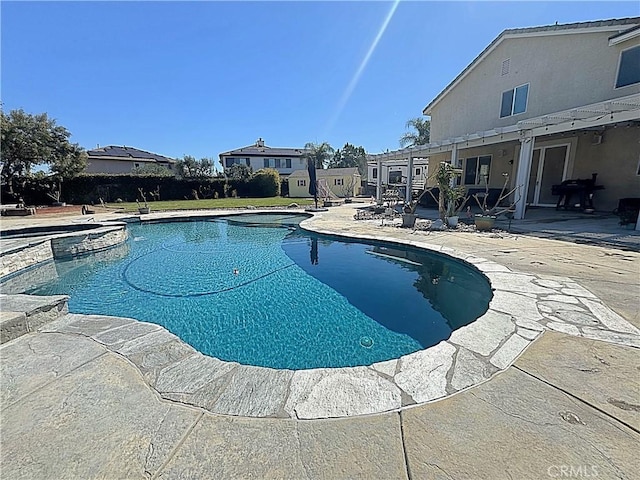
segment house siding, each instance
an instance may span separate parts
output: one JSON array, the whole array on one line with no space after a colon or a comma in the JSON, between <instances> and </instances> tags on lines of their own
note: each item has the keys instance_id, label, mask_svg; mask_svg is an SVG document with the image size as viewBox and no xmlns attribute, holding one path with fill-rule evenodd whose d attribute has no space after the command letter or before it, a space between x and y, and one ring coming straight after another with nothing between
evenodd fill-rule
<instances>
[{"instance_id":1,"label":"house siding","mask_svg":"<svg viewBox=\"0 0 640 480\"><path fill-rule=\"evenodd\" d=\"M354 182L353 191L352 196L356 196L361 194L361 179L360 175L339 174L341 175L318 175L318 180L326 180L328 186L334 195L341 197L346 197L346 189L350 182ZM289 178L289 196L293 198L308 198L312 196L309 193L309 178L308 174L302 176L299 171L295 176ZM298 186L298 180L305 180L305 186ZM342 185L335 185L335 180L337 179L342 181Z\"/></svg>"},{"instance_id":2,"label":"house siding","mask_svg":"<svg viewBox=\"0 0 640 480\"><path fill-rule=\"evenodd\" d=\"M580 106L621 97L640 92L640 83L616 89L615 85L621 51L640 44L640 38L632 39L609 47L609 39L614 32L601 32L564 34L505 39L469 72L467 76L431 108L431 139L435 142L462 135L512 125L518 121ZM499 119L502 93L524 84L529 84L526 112ZM502 76L502 62L509 58L509 73Z\"/></svg>"}]
</instances>

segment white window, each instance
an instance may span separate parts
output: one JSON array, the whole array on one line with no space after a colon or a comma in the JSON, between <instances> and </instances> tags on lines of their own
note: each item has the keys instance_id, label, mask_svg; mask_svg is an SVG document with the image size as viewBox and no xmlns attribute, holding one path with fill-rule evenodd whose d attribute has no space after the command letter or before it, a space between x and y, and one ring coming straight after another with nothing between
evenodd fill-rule
<instances>
[{"instance_id":1,"label":"white window","mask_svg":"<svg viewBox=\"0 0 640 480\"><path fill-rule=\"evenodd\" d=\"M336 178L338 179L334 179L334 185L339 186L340 186L344 185L344 179L340 178Z\"/></svg>"},{"instance_id":2,"label":"white window","mask_svg":"<svg viewBox=\"0 0 640 480\"><path fill-rule=\"evenodd\" d=\"M500 114L500 118L502 118L526 112L527 105L529 84L525 84L504 92L503 91Z\"/></svg>"},{"instance_id":3,"label":"white window","mask_svg":"<svg viewBox=\"0 0 640 480\"><path fill-rule=\"evenodd\" d=\"M628 49L621 52L617 77L615 88L617 88L639 83L640 83L640 45Z\"/></svg>"},{"instance_id":4,"label":"white window","mask_svg":"<svg viewBox=\"0 0 640 480\"><path fill-rule=\"evenodd\" d=\"M464 185L485 185L485 182L489 181L490 168L491 162L491 156L470 157L466 159L466 162L464 172Z\"/></svg>"},{"instance_id":5,"label":"white window","mask_svg":"<svg viewBox=\"0 0 640 480\"><path fill-rule=\"evenodd\" d=\"M297 182L297 186L302 186L302 187L306 186L306 180L302 179L304 180L298 180Z\"/></svg>"}]
</instances>

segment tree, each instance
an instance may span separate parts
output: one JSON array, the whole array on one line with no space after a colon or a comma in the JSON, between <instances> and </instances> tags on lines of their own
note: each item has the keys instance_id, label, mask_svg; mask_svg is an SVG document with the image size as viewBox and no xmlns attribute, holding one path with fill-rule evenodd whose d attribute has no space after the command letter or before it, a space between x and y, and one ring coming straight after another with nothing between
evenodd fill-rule
<instances>
[{"instance_id":1,"label":"tree","mask_svg":"<svg viewBox=\"0 0 640 480\"><path fill-rule=\"evenodd\" d=\"M86 153L78 144L69 143L70 132L65 128L59 125L45 113L34 115L28 114L21 109L12 111L6 114L0 110L0 128L1 132L0 159L2 164L1 173L2 181L6 186L7 192L14 197L19 197L26 178L31 174L31 168L37 165L47 164L58 182L58 198L60 194L60 183L75 176L84 170L87 158Z\"/></svg>"},{"instance_id":2,"label":"tree","mask_svg":"<svg viewBox=\"0 0 640 480\"><path fill-rule=\"evenodd\" d=\"M402 135L399 141L401 147L429 144L430 138L430 121L419 117L415 118L411 119L405 124L405 128L410 129L414 129L415 131L406 132L406 133Z\"/></svg>"},{"instance_id":3,"label":"tree","mask_svg":"<svg viewBox=\"0 0 640 480\"><path fill-rule=\"evenodd\" d=\"M198 160L194 157L189 155L185 155L182 160L178 160L176 166L179 176L185 178L185 177L200 178L213 176L215 168L214 167L214 160L205 157Z\"/></svg>"},{"instance_id":4,"label":"tree","mask_svg":"<svg viewBox=\"0 0 640 480\"><path fill-rule=\"evenodd\" d=\"M131 175L142 175L165 176L173 176L173 174L170 170L163 166L156 163L147 163L140 167L134 167L131 171Z\"/></svg>"},{"instance_id":5,"label":"tree","mask_svg":"<svg viewBox=\"0 0 640 480\"><path fill-rule=\"evenodd\" d=\"M249 181L249 185L253 195L256 197L272 197L279 196L281 185L279 172L274 169L266 168L259 170L252 175Z\"/></svg>"},{"instance_id":6,"label":"tree","mask_svg":"<svg viewBox=\"0 0 640 480\"><path fill-rule=\"evenodd\" d=\"M225 172L228 178L231 179L245 180L252 176L252 171L251 167L244 164L234 164L226 168Z\"/></svg>"},{"instance_id":7,"label":"tree","mask_svg":"<svg viewBox=\"0 0 640 480\"><path fill-rule=\"evenodd\" d=\"M310 142L305 145L305 151L301 158L308 160L306 162L312 161L317 168L325 168L329 163L334 150L326 141L320 144Z\"/></svg>"},{"instance_id":8,"label":"tree","mask_svg":"<svg viewBox=\"0 0 640 480\"><path fill-rule=\"evenodd\" d=\"M336 150L329 164L329 168L348 168L357 167L362 178L366 178L367 166L366 151L362 146L356 147L348 143L346 143L342 149Z\"/></svg>"}]
</instances>

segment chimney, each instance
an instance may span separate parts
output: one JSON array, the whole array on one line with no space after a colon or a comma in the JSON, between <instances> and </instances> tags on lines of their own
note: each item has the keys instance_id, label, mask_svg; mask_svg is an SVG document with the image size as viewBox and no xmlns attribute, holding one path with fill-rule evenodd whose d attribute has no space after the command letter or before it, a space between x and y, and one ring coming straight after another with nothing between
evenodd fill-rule
<instances>
[{"instance_id":1,"label":"chimney","mask_svg":"<svg viewBox=\"0 0 640 480\"><path fill-rule=\"evenodd\" d=\"M261 138L259 138L256 142L256 147L264 147L264 140Z\"/></svg>"}]
</instances>

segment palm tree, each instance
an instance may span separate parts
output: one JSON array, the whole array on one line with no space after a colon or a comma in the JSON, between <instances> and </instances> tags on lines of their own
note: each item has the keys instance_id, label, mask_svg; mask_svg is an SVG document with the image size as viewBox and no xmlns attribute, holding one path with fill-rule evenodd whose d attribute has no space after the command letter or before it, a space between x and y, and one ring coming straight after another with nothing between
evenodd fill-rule
<instances>
[{"instance_id":1,"label":"palm tree","mask_svg":"<svg viewBox=\"0 0 640 480\"><path fill-rule=\"evenodd\" d=\"M334 152L334 150L331 145L326 142L319 144L309 142L304 147L306 151L303 156L307 161L311 160L315 164L316 168L325 168L331 159Z\"/></svg>"},{"instance_id":2,"label":"palm tree","mask_svg":"<svg viewBox=\"0 0 640 480\"><path fill-rule=\"evenodd\" d=\"M401 147L420 145L428 144L430 139L430 121L419 117L410 119L406 124L404 128L416 130L403 134L399 141Z\"/></svg>"}]
</instances>

